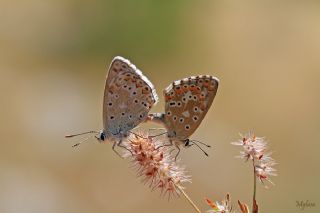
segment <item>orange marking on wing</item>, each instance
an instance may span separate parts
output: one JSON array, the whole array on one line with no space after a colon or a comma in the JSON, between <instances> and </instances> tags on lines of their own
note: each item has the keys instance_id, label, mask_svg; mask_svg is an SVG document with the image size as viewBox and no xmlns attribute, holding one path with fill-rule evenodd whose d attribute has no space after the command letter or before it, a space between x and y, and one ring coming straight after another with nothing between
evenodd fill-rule
<instances>
[{"instance_id":1,"label":"orange marking on wing","mask_svg":"<svg viewBox=\"0 0 320 213\"><path fill-rule=\"evenodd\" d=\"M113 94L115 89L115 86L113 85L112 84L109 88L109 93Z\"/></svg>"},{"instance_id":2,"label":"orange marking on wing","mask_svg":"<svg viewBox=\"0 0 320 213\"><path fill-rule=\"evenodd\" d=\"M189 86L187 86L185 87L184 85L183 90L184 92L188 92L189 90Z\"/></svg>"},{"instance_id":3,"label":"orange marking on wing","mask_svg":"<svg viewBox=\"0 0 320 213\"><path fill-rule=\"evenodd\" d=\"M201 88L198 86L197 86L194 91L195 94L200 94L201 92Z\"/></svg>"},{"instance_id":4,"label":"orange marking on wing","mask_svg":"<svg viewBox=\"0 0 320 213\"><path fill-rule=\"evenodd\" d=\"M175 89L176 94L183 94L183 90L181 89Z\"/></svg>"},{"instance_id":5,"label":"orange marking on wing","mask_svg":"<svg viewBox=\"0 0 320 213\"><path fill-rule=\"evenodd\" d=\"M124 80L128 81L128 80L132 78L131 76L124 76Z\"/></svg>"},{"instance_id":6,"label":"orange marking on wing","mask_svg":"<svg viewBox=\"0 0 320 213\"><path fill-rule=\"evenodd\" d=\"M209 87L210 83L209 85L209 82L204 82L203 85L205 87Z\"/></svg>"},{"instance_id":7,"label":"orange marking on wing","mask_svg":"<svg viewBox=\"0 0 320 213\"><path fill-rule=\"evenodd\" d=\"M204 101L205 100L205 96L203 96L200 94L198 94L198 97L199 101Z\"/></svg>"},{"instance_id":8,"label":"orange marking on wing","mask_svg":"<svg viewBox=\"0 0 320 213\"><path fill-rule=\"evenodd\" d=\"M204 111L206 108L206 103L204 102L202 102L200 106L200 109Z\"/></svg>"},{"instance_id":9,"label":"orange marking on wing","mask_svg":"<svg viewBox=\"0 0 320 213\"><path fill-rule=\"evenodd\" d=\"M142 90L142 94L149 94L151 92L149 90L143 89Z\"/></svg>"},{"instance_id":10,"label":"orange marking on wing","mask_svg":"<svg viewBox=\"0 0 320 213\"><path fill-rule=\"evenodd\" d=\"M193 92L194 90L195 92L197 88L196 87L196 86L193 85L189 87L189 90Z\"/></svg>"},{"instance_id":11,"label":"orange marking on wing","mask_svg":"<svg viewBox=\"0 0 320 213\"><path fill-rule=\"evenodd\" d=\"M136 84L136 88L142 87L142 83L139 81L137 81Z\"/></svg>"},{"instance_id":12,"label":"orange marking on wing","mask_svg":"<svg viewBox=\"0 0 320 213\"><path fill-rule=\"evenodd\" d=\"M165 97L166 102L167 101L172 99L172 97L170 95L166 94Z\"/></svg>"}]
</instances>

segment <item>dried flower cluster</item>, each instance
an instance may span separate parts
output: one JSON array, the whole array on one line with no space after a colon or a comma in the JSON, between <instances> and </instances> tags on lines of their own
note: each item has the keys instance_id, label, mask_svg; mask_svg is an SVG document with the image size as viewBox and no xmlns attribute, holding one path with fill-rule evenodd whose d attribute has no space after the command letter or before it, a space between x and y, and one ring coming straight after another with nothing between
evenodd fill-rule
<instances>
[{"instance_id":1,"label":"dried flower cluster","mask_svg":"<svg viewBox=\"0 0 320 213\"><path fill-rule=\"evenodd\" d=\"M225 199L221 201L221 203L217 202L219 201L213 202L210 199L206 198L206 200L207 204L213 209L208 210L208 212L213 213L230 213L234 212L231 203L231 199L229 194L227 194Z\"/></svg>"},{"instance_id":2,"label":"dried flower cluster","mask_svg":"<svg viewBox=\"0 0 320 213\"><path fill-rule=\"evenodd\" d=\"M252 160L256 177L262 182L260 183L264 183L265 180L269 181L270 183L274 185L270 178L270 176L276 176L276 171L277 170L272 167L277 164L276 163L274 159L271 157L272 152L267 152L267 143L264 138L258 137L257 137L252 133L250 132L243 136L241 134L241 139L231 144L241 146L243 147L243 151L240 151L240 156L237 156L244 159L247 160L245 161Z\"/></svg>"},{"instance_id":3,"label":"dried flower cluster","mask_svg":"<svg viewBox=\"0 0 320 213\"><path fill-rule=\"evenodd\" d=\"M190 176L186 175L186 172L184 168L177 164L174 158L170 154L170 150L166 147L161 147L159 142L153 137L148 137L148 135L142 133L139 135L135 134L131 134L128 138L126 145L127 150L124 155L125 158L130 158L134 166L137 170L138 176L142 178L142 182L149 185L152 190L156 189L160 189L162 195L168 194L170 199L170 195L178 195L179 191L178 187L182 187L179 185L185 182L191 182Z\"/></svg>"},{"instance_id":4,"label":"dried flower cluster","mask_svg":"<svg viewBox=\"0 0 320 213\"><path fill-rule=\"evenodd\" d=\"M206 212L213 213L234 213L237 211L234 211L232 206L231 199L229 194L227 194L224 200L219 203L218 201L214 202L207 198L205 199L207 203L212 209L211 209ZM238 200L238 203L241 213L249 213L250 211L248 205Z\"/></svg>"}]
</instances>

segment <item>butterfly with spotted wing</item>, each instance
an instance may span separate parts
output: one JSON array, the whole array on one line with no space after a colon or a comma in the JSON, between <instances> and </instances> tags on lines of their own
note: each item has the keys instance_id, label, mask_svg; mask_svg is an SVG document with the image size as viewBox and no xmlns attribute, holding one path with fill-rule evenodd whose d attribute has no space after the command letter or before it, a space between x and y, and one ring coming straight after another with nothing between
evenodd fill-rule
<instances>
[{"instance_id":1,"label":"butterfly with spotted wing","mask_svg":"<svg viewBox=\"0 0 320 213\"><path fill-rule=\"evenodd\" d=\"M106 141L113 141L113 150L118 154L115 150L115 145L116 145L126 148L121 145L122 140L127 137L130 131L131 130L147 119L151 107L157 103L158 99L156 92L152 83L143 75L141 71L137 69L135 65L131 64L129 60L122 58L124 57L116 56L111 63L106 80L104 93L103 108L103 129L100 131L91 131L72 135L68 135L65 137L72 137L85 134L94 133L96 138L101 142ZM79 142L73 146L78 146L82 142ZM87 137L84 141L88 139Z\"/></svg>"},{"instance_id":2,"label":"butterfly with spotted wing","mask_svg":"<svg viewBox=\"0 0 320 213\"><path fill-rule=\"evenodd\" d=\"M170 146L174 144L178 150L176 157L177 157L180 151L179 145L183 144L187 147L193 145L193 144L197 146L207 155L209 155L196 143L200 143L210 147L210 146L198 141L188 139L193 134L200 124L211 106L217 92L219 81L216 77L205 75L200 75L187 78L181 80L175 81L164 90L165 106L165 113L156 113L150 114L148 119L157 123L163 124L167 130L166 134L169 139Z\"/></svg>"}]
</instances>

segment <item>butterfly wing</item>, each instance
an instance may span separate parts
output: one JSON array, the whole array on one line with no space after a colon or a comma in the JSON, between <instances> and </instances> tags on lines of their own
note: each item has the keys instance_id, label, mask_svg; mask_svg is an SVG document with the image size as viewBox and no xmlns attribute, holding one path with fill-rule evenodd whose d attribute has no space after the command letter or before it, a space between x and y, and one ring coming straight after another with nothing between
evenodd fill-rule
<instances>
[{"instance_id":1,"label":"butterfly wing","mask_svg":"<svg viewBox=\"0 0 320 213\"><path fill-rule=\"evenodd\" d=\"M206 76L200 76L192 77L177 81L174 82L168 87L164 90L165 102L165 110L164 121L166 126L168 130L168 136L174 138L178 140L183 140L189 138L194 132L200 124L210 107L216 94L218 87L219 83L218 79L212 76L204 75Z\"/></svg>"},{"instance_id":2,"label":"butterfly wing","mask_svg":"<svg viewBox=\"0 0 320 213\"><path fill-rule=\"evenodd\" d=\"M104 129L107 133L111 133L113 135L125 134L130 130L134 128L146 119L151 108L157 102L158 98L154 87L150 81L128 60L118 56L113 59L110 65L106 81L105 88L103 106L103 121Z\"/></svg>"}]
</instances>

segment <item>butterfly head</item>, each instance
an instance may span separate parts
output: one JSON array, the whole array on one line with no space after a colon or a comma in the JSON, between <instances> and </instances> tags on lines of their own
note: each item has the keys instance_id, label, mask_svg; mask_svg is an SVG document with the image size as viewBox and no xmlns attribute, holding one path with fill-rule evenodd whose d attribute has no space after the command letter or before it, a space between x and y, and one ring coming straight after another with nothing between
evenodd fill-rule
<instances>
[{"instance_id":1,"label":"butterfly head","mask_svg":"<svg viewBox=\"0 0 320 213\"><path fill-rule=\"evenodd\" d=\"M195 140L191 140L188 138L182 141L184 145L185 148L186 146L186 148L191 146L194 145L198 147L206 156L208 156L207 152L203 151L205 150L203 149L199 146L200 145L198 144L203 145L209 148L211 147L211 146L204 143L200 141Z\"/></svg>"},{"instance_id":2,"label":"butterfly head","mask_svg":"<svg viewBox=\"0 0 320 213\"><path fill-rule=\"evenodd\" d=\"M106 138L106 134L105 134L104 130L100 130L98 134L98 136L96 136L96 137L99 142L103 142Z\"/></svg>"},{"instance_id":3,"label":"butterfly head","mask_svg":"<svg viewBox=\"0 0 320 213\"><path fill-rule=\"evenodd\" d=\"M186 139L182 141L185 147L190 147L192 144L190 140L191 139L186 138L188 139Z\"/></svg>"}]
</instances>

